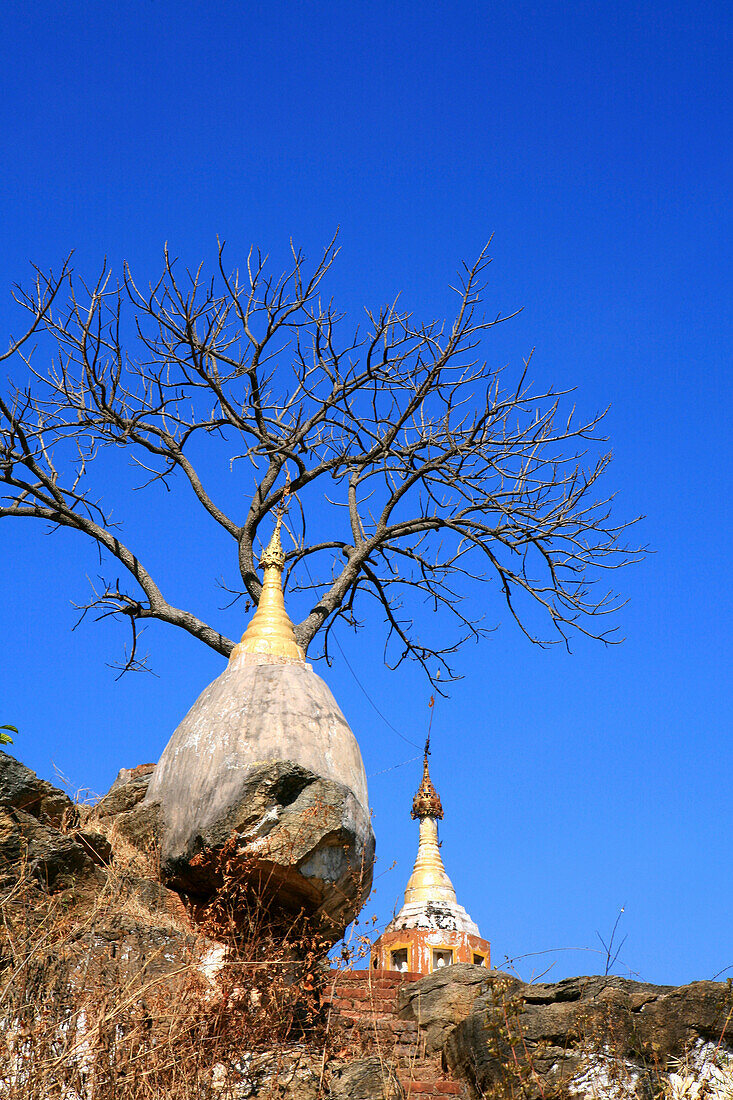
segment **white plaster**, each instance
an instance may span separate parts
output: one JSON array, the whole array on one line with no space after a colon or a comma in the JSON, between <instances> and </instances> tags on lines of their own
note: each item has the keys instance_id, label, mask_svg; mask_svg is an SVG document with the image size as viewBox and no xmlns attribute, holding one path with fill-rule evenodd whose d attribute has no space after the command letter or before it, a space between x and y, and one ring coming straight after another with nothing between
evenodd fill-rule
<instances>
[{"instance_id":1,"label":"white plaster","mask_svg":"<svg viewBox=\"0 0 733 1100\"><path fill-rule=\"evenodd\" d=\"M201 958L199 965L199 969L207 981L211 984L224 965L226 957L226 947L221 945L217 945L210 948Z\"/></svg>"},{"instance_id":2,"label":"white plaster","mask_svg":"<svg viewBox=\"0 0 733 1100\"><path fill-rule=\"evenodd\" d=\"M459 902L441 902L435 903L405 903L390 924L386 927L385 932L390 932L414 928L441 931L456 931L471 934L480 938L479 928Z\"/></svg>"},{"instance_id":3,"label":"white plaster","mask_svg":"<svg viewBox=\"0 0 733 1100\"><path fill-rule=\"evenodd\" d=\"M568 1083L568 1090L572 1094L593 1100L638 1100L637 1086L639 1079L638 1068L630 1061L619 1062L619 1058L607 1049L602 1052L593 1051L583 1072Z\"/></svg>"}]
</instances>

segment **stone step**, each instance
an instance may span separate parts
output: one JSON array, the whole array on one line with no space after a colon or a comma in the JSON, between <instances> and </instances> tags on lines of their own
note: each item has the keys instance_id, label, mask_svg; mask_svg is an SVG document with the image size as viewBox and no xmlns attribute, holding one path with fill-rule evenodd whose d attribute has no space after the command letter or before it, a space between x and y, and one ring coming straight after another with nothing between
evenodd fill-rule
<instances>
[{"instance_id":1,"label":"stone step","mask_svg":"<svg viewBox=\"0 0 733 1100\"><path fill-rule=\"evenodd\" d=\"M391 1022L391 1017L387 1014L375 1014L366 1019L362 1013L356 1012L352 1013L347 1012L340 1015L344 1023L355 1025L363 1025L365 1029L368 1029L372 1023L387 1024Z\"/></svg>"},{"instance_id":2,"label":"stone step","mask_svg":"<svg viewBox=\"0 0 733 1100\"><path fill-rule=\"evenodd\" d=\"M334 1022L345 1029L346 1043L355 1050L377 1050L396 1064L407 1100L466 1100L468 1093L460 1083L446 1075L440 1055L425 1056L425 1040L416 1021L398 1019L397 1014L398 993L403 986L419 979L419 975L388 971L343 971L333 984L330 999Z\"/></svg>"},{"instance_id":3,"label":"stone step","mask_svg":"<svg viewBox=\"0 0 733 1100\"><path fill-rule=\"evenodd\" d=\"M330 979L331 983L337 986L346 985L387 989L396 989L419 980L421 976L417 974L404 974L397 972L370 972L366 971L358 972L332 972Z\"/></svg>"},{"instance_id":4,"label":"stone step","mask_svg":"<svg viewBox=\"0 0 733 1100\"><path fill-rule=\"evenodd\" d=\"M379 992L371 992L367 990L356 990L350 991L336 992L332 997L323 998L333 1004L350 1003L357 1002L364 1005L372 1003L386 1004L392 1006L397 1012L397 997L393 994L386 994Z\"/></svg>"},{"instance_id":5,"label":"stone step","mask_svg":"<svg viewBox=\"0 0 733 1100\"><path fill-rule=\"evenodd\" d=\"M346 1001L342 1002L331 1002L332 1016L357 1016L369 1019L376 1015L388 1016L394 1020L396 1025L404 1023L414 1023L414 1021L405 1021L398 1017L393 1006L388 1003L380 1002Z\"/></svg>"},{"instance_id":6,"label":"stone step","mask_svg":"<svg viewBox=\"0 0 733 1100\"><path fill-rule=\"evenodd\" d=\"M451 1082L444 1085L431 1085L429 1089L425 1090L416 1089L413 1086L405 1087L405 1094L406 1100L440 1100L440 1098L449 1098L452 1100L456 1097L463 1097L467 1095L457 1082Z\"/></svg>"},{"instance_id":7,"label":"stone step","mask_svg":"<svg viewBox=\"0 0 733 1100\"><path fill-rule=\"evenodd\" d=\"M360 1030L366 1031L375 1030L388 1032L396 1037L417 1037L417 1027L413 1022L411 1028L408 1021L408 1027L396 1026L394 1025L405 1023L401 1021L396 1022L387 1016L383 1017L376 1016L368 1019L358 1016L354 1016L351 1022Z\"/></svg>"},{"instance_id":8,"label":"stone step","mask_svg":"<svg viewBox=\"0 0 733 1100\"><path fill-rule=\"evenodd\" d=\"M419 1030L416 1025L401 1027L402 1021L396 1021L388 1015L373 1014L368 1017L358 1013L340 1015L332 1022L346 1030L368 1040L370 1036L377 1034L390 1036L393 1042L406 1044L415 1049L420 1037Z\"/></svg>"},{"instance_id":9,"label":"stone step","mask_svg":"<svg viewBox=\"0 0 733 1100\"><path fill-rule=\"evenodd\" d=\"M371 1005L376 1005L389 1007L396 1015L397 1011L396 997L385 997L381 995L365 996L348 994L344 996L337 996L333 998L328 1002L335 1006L344 1005L351 1005L355 1004L366 1009Z\"/></svg>"},{"instance_id":10,"label":"stone step","mask_svg":"<svg viewBox=\"0 0 733 1100\"><path fill-rule=\"evenodd\" d=\"M359 1002L351 1002L332 1006L332 1015L336 1016L341 1015L359 1016L368 1019L375 1015L388 1016L395 1020L395 1024L401 1022L390 1005L373 1005L369 1004L365 1005Z\"/></svg>"},{"instance_id":11,"label":"stone step","mask_svg":"<svg viewBox=\"0 0 733 1100\"><path fill-rule=\"evenodd\" d=\"M436 1080L422 1080L415 1077L407 1077L399 1074L401 1083L405 1091L406 1099L415 1100L419 1097L459 1097L465 1095L463 1087L460 1083L450 1078L443 1077Z\"/></svg>"},{"instance_id":12,"label":"stone step","mask_svg":"<svg viewBox=\"0 0 733 1100\"><path fill-rule=\"evenodd\" d=\"M364 987L343 988L339 987L332 992L326 995L329 999L344 998L353 998L362 1000L373 998L380 998L396 1003L398 999L398 991L390 990L371 989Z\"/></svg>"},{"instance_id":13,"label":"stone step","mask_svg":"<svg viewBox=\"0 0 733 1100\"><path fill-rule=\"evenodd\" d=\"M339 987L330 995L330 999L335 1001L340 1000L357 1000L361 1001L380 1000L391 1003L396 1003L397 998L394 990L387 990L371 989L364 987L343 988Z\"/></svg>"},{"instance_id":14,"label":"stone step","mask_svg":"<svg viewBox=\"0 0 733 1100\"><path fill-rule=\"evenodd\" d=\"M351 998L366 999L374 997L379 997L391 1000L396 1003L398 997L399 989L392 987L369 987L365 985L355 986L337 986L331 991L329 990L326 996L330 998Z\"/></svg>"},{"instance_id":15,"label":"stone step","mask_svg":"<svg viewBox=\"0 0 733 1100\"><path fill-rule=\"evenodd\" d=\"M395 1034L400 1035L417 1035L420 1026L414 1021L397 1020L391 1013L365 1013L357 1009L352 1011L341 1012L332 1014L332 1022L336 1023L341 1019L360 1023L367 1027L376 1019L389 1023Z\"/></svg>"}]
</instances>

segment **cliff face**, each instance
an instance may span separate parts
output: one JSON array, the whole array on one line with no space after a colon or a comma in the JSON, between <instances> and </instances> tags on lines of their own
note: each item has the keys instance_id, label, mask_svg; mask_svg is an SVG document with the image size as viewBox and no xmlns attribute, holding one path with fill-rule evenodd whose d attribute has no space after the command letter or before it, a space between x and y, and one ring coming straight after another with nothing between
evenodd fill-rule
<instances>
[{"instance_id":1,"label":"cliff face","mask_svg":"<svg viewBox=\"0 0 733 1100\"><path fill-rule=\"evenodd\" d=\"M238 1100L279 1096L285 1100L438 1100L443 1097L550 1100L576 1096L590 1100L644 1100L664 1096L679 1100L730 1100L733 1096L733 1000L730 983L697 982L683 987L663 987L611 977L582 977L554 984L525 985L512 976L467 965L453 966L415 982L407 975L329 970L321 945L304 927L271 929L249 893L240 889L236 851L216 867L222 890L206 912L160 883L157 854L158 819L144 801L152 765L122 771L109 793L94 807L80 807L7 754L0 752L0 1100L151 1100Z\"/></svg>"}]
</instances>

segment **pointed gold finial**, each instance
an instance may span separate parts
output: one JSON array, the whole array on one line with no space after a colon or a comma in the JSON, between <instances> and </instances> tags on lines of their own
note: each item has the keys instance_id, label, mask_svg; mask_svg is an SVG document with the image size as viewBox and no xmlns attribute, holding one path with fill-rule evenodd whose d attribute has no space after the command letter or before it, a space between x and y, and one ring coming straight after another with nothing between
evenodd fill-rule
<instances>
[{"instance_id":1,"label":"pointed gold finial","mask_svg":"<svg viewBox=\"0 0 733 1100\"><path fill-rule=\"evenodd\" d=\"M254 654L303 662L305 655L295 638L294 626L285 609L282 585L282 573L285 563L285 557L280 536L283 508L279 507L274 531L268 545L260 557L260 566L264 571L263 584L257 609L240 642L231 652L230 661L240 654Z\"/></svg>"},{"instance_id":2,"label":"pointed gold finial","mask_svg":"<svg viewBox=\"0 0 733 1100\"><path fill-rule=\"evenodd\" d=\"M442 820L444 815L440 798L432 782L429 772L428 758L430 754L430 735L428 734L425 745L422 782L414 797L411 814L412 818L432 817Z\"/></svg>"},{"instance_id":3,"label":"pointed gold finial","mask_svg":"<svg viewBox=\"0 0 733 1100\"><path fill-rule=\"evenodd\" d=\"M282 572L285 564L285 555L283 549L280 535L280 531L282 523L282 512L278 510L275 527L267 547L261 554L259 563L261 568L265 570L269 568L274 568Z\"/></svg>"}]
</instances>

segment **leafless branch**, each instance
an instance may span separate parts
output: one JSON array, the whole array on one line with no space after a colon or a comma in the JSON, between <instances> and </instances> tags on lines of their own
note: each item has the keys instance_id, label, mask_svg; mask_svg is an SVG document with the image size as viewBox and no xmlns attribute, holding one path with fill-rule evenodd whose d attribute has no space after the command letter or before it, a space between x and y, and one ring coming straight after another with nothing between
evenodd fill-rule
<instances>
[{"instance_id":1,"label":"leafless branch","mask_svg":"<svg viewBox=\"0 0 733 1100\"><path fill-rule=\"evenodd\" d=\"M487 363L482 353L487 331L507 318L481 312L488 252L459 271L453 320L422 322L393 303L371 312L355 331L321 294L337 252L334 238L312 270L295 248L289 272L276 279L262 254L251 252L243 270L229 268L221 242L215 274L182 270L166 247L161 276L144 289L126 267L118 284L105 264L93 284L73 273L67 260L58 276L36 270L33 288L13 295L30 316L24 332L1 357L19 366L21 382L9 381L0 403L0 517L34 518L83 533L133 578L134 593L104 583L86 609L128 620L133 635L126 667L137 667L138 625L155 618L182 628L226 656L234 643L203 621L170 603L139 557L123 540L109 502L94 488L104 452L127 454L141 473L138 489L185 484L200 508L231 539L244 594L256 604L262 587L255 564L256 548L290 480L292 545L286 558L291 589L310 594L311 606L295 633L306 650L319 634L326 655L331 628L341 618L359 630L375 600L386 626L385 658L391 666L413 658L433 677L440 666L444 681L457 674L452 658L462 643L491 629L469 601L478 580L497 595L521 630L535 643L568 642L574 633L614 641L613 617L621 602L599 582L606 573L641 557L623 542L629 523L612 519L612 496L599 489L611 457L599 447L604 412L580 421L560 391L531 389L528 357L515 378ZM252 484L244 505L225 503L233 479L242 494ZM227 477L211 470L222 457Z\"/></svg>"}]
</instances>

